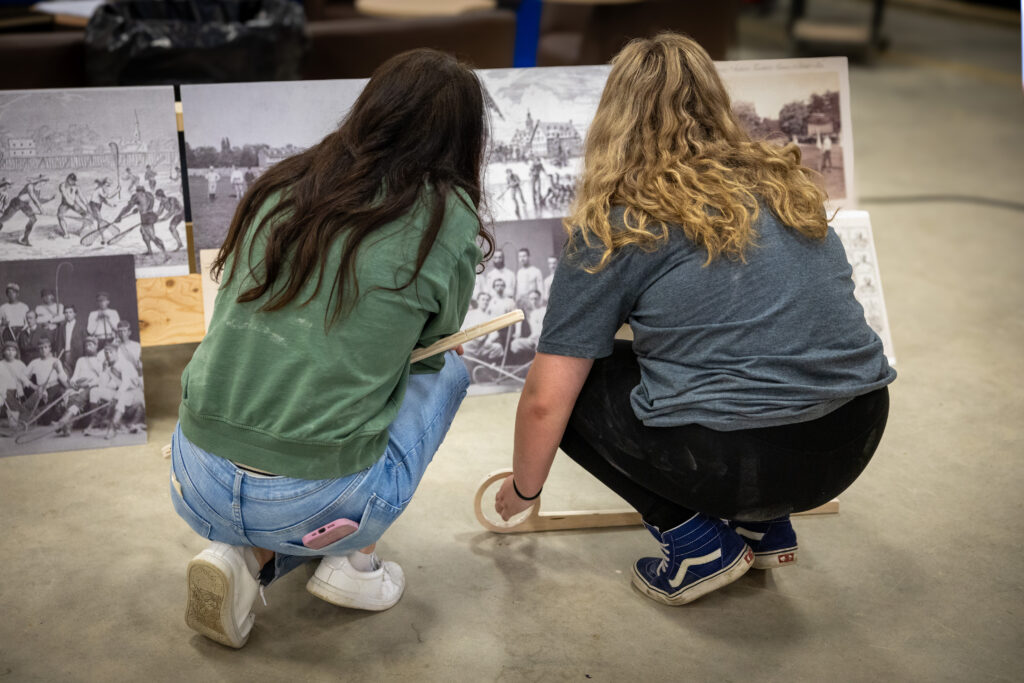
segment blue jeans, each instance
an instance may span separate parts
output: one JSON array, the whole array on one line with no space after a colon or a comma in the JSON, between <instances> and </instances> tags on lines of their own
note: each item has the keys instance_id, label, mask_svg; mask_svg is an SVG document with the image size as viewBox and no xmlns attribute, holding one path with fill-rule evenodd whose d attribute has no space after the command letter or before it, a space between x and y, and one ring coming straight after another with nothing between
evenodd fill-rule
<instances>
[{"instance_id":1,"label":"blue jeans","mask_svg":"<svg viewBox=\"0 0 1024 683\"><path fill-rule=\"evenodd\" d=\"M308 560L325 555L343 555L375 543L407 506L433 456L441 444L466 393L470 381L464 364L454 352L448 352L443 370L436 374L411 375L400 410L389 428L389 442L381 458L369 468L338 479L312 480L255 474L238 468L230 461L203 450L188 440L178 426L172 438L171 496L174 508L193 530L208 539L238 546L255 546L276 552L273 578L278 578ZM355 532L316 551L301 544L303 536L338 518L348 518L360 524Z\"/></svg>"}]
</instances>

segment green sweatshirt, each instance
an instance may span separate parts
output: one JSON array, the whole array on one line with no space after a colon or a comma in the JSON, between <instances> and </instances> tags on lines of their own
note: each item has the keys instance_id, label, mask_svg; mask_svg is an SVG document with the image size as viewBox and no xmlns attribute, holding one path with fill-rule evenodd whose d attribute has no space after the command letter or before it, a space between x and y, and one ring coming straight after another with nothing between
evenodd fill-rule
<instances>
[{"instance_id":1,"label":"green sweatshirt","mask_svg":"<svg viewBox=\"0 0 1024 683\"><path fill-rule=\"evenodd\" d=\"M478 219L454 194L448 198L443 226L415 283L397 292L379 288L403 285L413 272L418 246L429 221L429 208L421 201L404 217L382 227L364 240L355 259L360 298L328 331L324 329L335 271L329 271L324 285L308 305L300 306L314 291L314 281L307 282L305 291L281 311L259 312L262 301L237 303L237 296L253 283L244 267L218 293L209 330L183 373L179 417L184 434L196 445L219 456L272 473L304 479L324 479L344 476L364 469L380 459L388 440L388 429L402 402L410 372L437 372L444 364L443 354L409 367L411 351L458 331L468 308L481 251L477 245ZM340 262L341 238L332 245L328 264ZM257 239L251 262L260 264L264 245ZM234 265L228 262L223 279Z\"/></svg>"}]
</instances>

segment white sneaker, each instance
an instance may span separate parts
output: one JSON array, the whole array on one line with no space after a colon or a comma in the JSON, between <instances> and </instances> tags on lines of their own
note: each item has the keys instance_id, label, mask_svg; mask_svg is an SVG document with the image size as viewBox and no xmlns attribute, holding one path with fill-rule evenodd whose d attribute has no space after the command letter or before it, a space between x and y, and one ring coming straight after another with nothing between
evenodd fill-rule
<instances>
[{"instance_id":1,"label":"white sneaker","mask_svg":"<svg viewBox=\"0 0 1024 683\"><path fill-rule=\"evenodd\" d=\"M405 585L404 573L398 564L390 561L382 563L376 570L364 572L356 570L346 556L326 556L321 561L313 576L308 581L306 587L308 592L326 601L339 606L372 611L382 611L396 605L404 591Z\"/></svg>"},{"instance_id":2,"label":"white sneaker","mask_svg":"<svg viewBox=\"0 0 1024 683\"><path fill-rule=\"evenodd\" d=\"M185 619L189 627L206 637L233 648L240 648L246 643L254 621L253 607L259 591L259 567L253 551L247 547L232 546L224 543L215 542L192 559L187 567L188 598Z\"/></svg>"}]
</instances>

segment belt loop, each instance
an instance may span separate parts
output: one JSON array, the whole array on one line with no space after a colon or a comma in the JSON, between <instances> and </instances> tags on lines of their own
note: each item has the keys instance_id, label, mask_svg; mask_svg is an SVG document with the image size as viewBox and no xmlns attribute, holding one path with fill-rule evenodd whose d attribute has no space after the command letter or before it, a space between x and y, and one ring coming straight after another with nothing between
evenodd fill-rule
<instances>
[{"instance_id":1,"label":"belt loop","mask_svg":"<svg viewBox=\"0 0 1024 683\"><path fill-rule=\"evenodd\" d=\"M241 489L244 478L244 473L236 469L233 486L232 503L232 508L233 520L236 524L238 533L245 537L244 523L241 512Z\"/></svg>"}]
</instances>

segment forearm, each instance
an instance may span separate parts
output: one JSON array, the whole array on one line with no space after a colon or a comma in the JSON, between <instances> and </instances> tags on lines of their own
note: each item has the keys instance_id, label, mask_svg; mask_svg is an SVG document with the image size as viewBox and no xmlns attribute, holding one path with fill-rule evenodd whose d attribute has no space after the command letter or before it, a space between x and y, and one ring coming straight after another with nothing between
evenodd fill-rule
<instances>
[{"instance_id":1,"label":"forearm","mask_svg":"<svg viewBox=\"0 0 1024 683\"><path fill-rule=\"evenodd\" d=\"M538 353L527 377L518 406L514 440L513 464L517 486L522 494L530 496L539 491L545 481L581 388L588 374L593 361L589 359L571 358Z\"/></svg>"},{"instance_id":2,"label":"forearm","mask_svg":"<svg viewBox=\"0 0 1024 683\"><path fill-rule=\"evenodd\" d=\"M520 400L517 410L514 440L513 467L516 485L520 493L529 497L540 491L548 475L572 408L572 404L555 407L541 404L536 395L524 395Z\"/></svg>"},{"instance_id":3,"label":"forearm","mask_svg":"<svg viewBox=\"0 0 1024 683\"><path fill-rule=\"evenodd\" d=\"M505 479L496 497L495 508L505 521L531 504L529 500L539 493L547 477L576 400L592 365L592 360L537 353L526 380L518 406L513 449L513 476Z\"/></svg>"}]
</instances>

